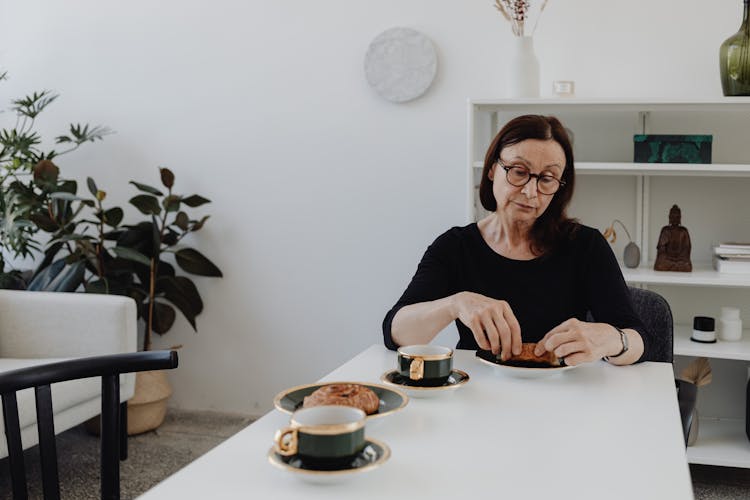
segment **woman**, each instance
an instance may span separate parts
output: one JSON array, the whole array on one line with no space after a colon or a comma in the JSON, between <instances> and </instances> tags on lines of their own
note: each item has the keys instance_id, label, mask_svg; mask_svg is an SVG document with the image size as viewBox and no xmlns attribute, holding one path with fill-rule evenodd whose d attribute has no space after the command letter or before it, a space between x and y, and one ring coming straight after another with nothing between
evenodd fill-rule
<instances>
[{"instance_id":1,"label":"woman","mask_svg":"<svg viewBox=\"0 0 750 500\"><path fill-rule=\"evenodd\" d=\"M516 117L506 124L494 139L486 154L479 191L481 203L490 214L478 222L464 227L454 227L438 237L426 251L411 282L398 302L386 315L383 325L385 345L392 350L401 345L428 343L454 319L460 336L457 347L465 349L490 349L504 360L520 352L522 342L537 342L536 356L550 350L570 366L605 358L612 364L624 365L650 359L651 337L634 311L626 284L609 245L598 231L567 217L566 208L572 198L575 176L572 148L564 128L556 118L533 115ZM597 322L585 322L588 311Z\"/></svg>"}]
</instances>

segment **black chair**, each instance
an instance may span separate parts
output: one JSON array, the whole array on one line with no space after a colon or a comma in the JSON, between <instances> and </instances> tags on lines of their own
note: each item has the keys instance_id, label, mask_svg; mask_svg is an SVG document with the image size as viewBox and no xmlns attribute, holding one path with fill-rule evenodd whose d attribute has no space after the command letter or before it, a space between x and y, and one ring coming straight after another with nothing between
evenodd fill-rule
<instances>
[{"instance_id":1,"label":"black chair","mask_svg":"<svg viewBox=\"0 0 750 500\"><path fill-rule=\"evenodd\" d=\"M102 377L101 418L101 499L120 499L119 462L127 457L126 436L127 421L126 403L120 403L120 374L133 372L177 368L178 358L176 351L150 351L81 358L14 370L0 374L0 386L13 494L15 500L28 499L28 492L20 429L16 392L33 387L35 391L36 407L44 498L48 500L60 498L58 471L51 394L51 384L71 380L93 377Z\"/></svg>"},{"instance_id":2,"label":"black chair","mask_svg":"<svg viewBox=\"0 0 750 500\"><path fill-rule=\"evenodd\" d=\"M657 339L661 341L657 346L656 360L673 363L673 316L668 302L659 294L650 290L629 287L631 298L636 312L639 316L647 329L655 334ZM692 423L693 411L696 404L697 386L684 380L675 379L680 413L685 443L687 446L688 436Z\"/></svg>"}]
</instances>

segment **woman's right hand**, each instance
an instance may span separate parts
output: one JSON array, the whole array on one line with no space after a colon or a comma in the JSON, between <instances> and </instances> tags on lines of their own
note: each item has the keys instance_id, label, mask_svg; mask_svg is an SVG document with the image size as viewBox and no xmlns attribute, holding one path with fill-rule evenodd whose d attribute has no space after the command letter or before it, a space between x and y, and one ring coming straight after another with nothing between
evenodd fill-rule
<instances>
[{"instance_id":1,"label":"woman's right hand","mask_svg":"<svg viewBox=\"0 0 750 500\"><path fill-rule=\"evenodd\" d=\"M477 293L463 291L452 296L453 315L471 330L478 345L481 349L490 350L495 354L501 351L501 358L504 362L514 354L520 354L522 343L520 326L510 306L506 301L493 299Z\"/></svg>"}]
</instances>

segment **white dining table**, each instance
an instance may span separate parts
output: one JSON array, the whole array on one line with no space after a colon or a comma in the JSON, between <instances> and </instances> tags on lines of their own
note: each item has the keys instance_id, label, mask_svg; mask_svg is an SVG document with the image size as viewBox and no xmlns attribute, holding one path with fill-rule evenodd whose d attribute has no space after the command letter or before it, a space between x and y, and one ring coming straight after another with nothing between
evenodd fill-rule
<instances>
[{"instance_id":1,"label":"white dining table","mask_svg":"<svg viewBox=\"0 0 750 500\"><path fill-rule=\"evenodd\" d=\"M392 455L381 467L351 475L344 482L319 485L300 480L296 474L271 466L267 457L275 431L289 423L289 414L273 410L142 495L142 500L267 498L272 499L372 499L489 497L508 499L693 499L693 494L682 431L671 364L648 362L620 368L602 361L582 365L551 377L524 379L508 376L476 359L473 351L457 350L454 357L454 368L467 372L471 379L459 388L428 399L412 398L401 411L368 421L365 434L388 445ZM371 346L321 380L379 383L381 374L396 367L396 354L380 345Z\"/></svg>"}]
</instances>

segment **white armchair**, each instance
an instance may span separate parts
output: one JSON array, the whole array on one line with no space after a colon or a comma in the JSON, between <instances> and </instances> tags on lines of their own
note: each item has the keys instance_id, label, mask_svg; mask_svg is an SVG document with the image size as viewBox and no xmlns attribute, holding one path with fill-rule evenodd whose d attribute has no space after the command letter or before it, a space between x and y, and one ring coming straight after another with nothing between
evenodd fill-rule
<instances>
[{"instance_id":1,"label":"white armchair","mask_svg":"<svg viewBox=\"0 0 750 500\"><path fill-rule=\"evenodd\" d=\"M132 299L122 296L75 293L0 290L0 372L72 358L137 351L137 321L136 304ZM101 410L100 380L96 378L52 384L55 433L60 433L99 414ZM37 445L38 439L34 393L30 389L18 393L19 416L23 449ZM121 402L130 399L134 393L135 378L133 373L121 376ZM0 458L6 457L8 452L5 440L0 440ZM0 414L0 429L3 421Z\"/></svg>"}]
</instances>

